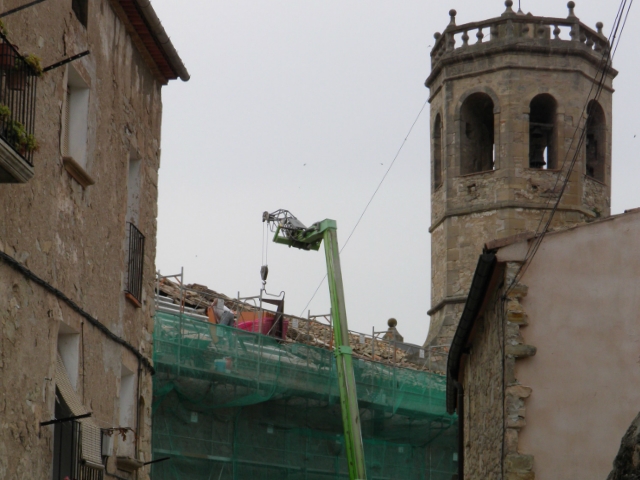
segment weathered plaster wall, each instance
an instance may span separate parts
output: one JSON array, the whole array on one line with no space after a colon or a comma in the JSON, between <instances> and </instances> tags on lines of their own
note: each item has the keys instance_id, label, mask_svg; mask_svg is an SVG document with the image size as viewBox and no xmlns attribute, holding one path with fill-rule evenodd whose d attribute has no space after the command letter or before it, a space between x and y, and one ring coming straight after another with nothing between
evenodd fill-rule
<instances>
[{"instance_id":1,"label":"weathered plaster wall","mask_svg":"<svg viewBox=\"0 0 640 480\"><path fill-rule=\"evenodd\" d=\"M640 258L637 253L637 240L640 236L640 213L630 213L564 232L547 236L521 281L529 286L529 294L522 303L530 319L526 334L527 342L537 347L537 356L516 363L517 379L534 390L527 402L527 425L520 434L520 447L535 458L535 468L538 478L564 480L579 478L588 480L607 478L622 437L637 413L640 402L640 367L638 363L640 331L638 316L640 309Z\"/></svg>"},{"instance_id":2,"label":"weathered plaster wall","mask_svg":"<svg viewBox=\"0 0 640 480\"><path fill-rule=\"evenodd\" d=\"M83 28L72 11L70 1L51 0L3 19L9 31L8 37L24 53L35 53L46 66L88 48L92 54L72 63L90 88L87 173L97 182L84 190L62 167L61 125L67 66L47 72L38 83L36 134L41 149L34 155L35 177L24 185L0 184L0 250L14 257L146 355L151 356L153 292L161 111L160 82L154 77L108 0L90 0L88 29ZM58 332L62 323L82 334L77 391L101 428L118 426L118 401L121 366L137 373L138 363L132 354L110 340L51 295L0 261L0 396L0 478L50 478L53 427L38 428L38 422L53 418L54 396L53 374ZM146 237L142 309L136 309L123 295L126 264L124 245L126 223L128 162L131 154L142 160L139 228ZM145 434L140 440L141 458L150 459L150 434L151 376L143 368L140 393L146 407L142 418ZM0 1L0 10L4 11L24 3L16 0ZM146 468L138 478L147 478ZM108 468L115 470L113 460Z\"/></svg>"}]
</instances>

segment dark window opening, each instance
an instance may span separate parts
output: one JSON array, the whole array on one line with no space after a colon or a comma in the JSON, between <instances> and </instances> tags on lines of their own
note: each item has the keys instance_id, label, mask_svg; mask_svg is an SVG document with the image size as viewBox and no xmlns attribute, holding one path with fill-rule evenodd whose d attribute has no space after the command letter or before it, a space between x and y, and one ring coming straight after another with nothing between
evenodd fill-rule
<instances>
[{"instance_id":1,"label":"dark window opening","mask_svg":"<svg viewBox=\"0 0 640 480\"><path fill-rule=\"evenodd\" d=\"M73 478L75 474L76 459L74 455L76 451L77 434L75 422L70 421L55 424L54 429L54 447L53 470L52 480L58 480L66 477ZM64 401L60 392L56 387L55 408L54 414L56 419L68 418L73 415L71 411Z\"/></svg>"},{"instance_id":2,"label":"dark window opening","mask_svg":"<svg viewBox=\"0 0 640 480\"><path fill-rule=\"evenodd\" d=\"M542 94L533 98L530 104L529 141L529 167L540 169L557 169L557 137L556 114L556 102L554 98L547 94Z\"/></svg>"},{"instance_id":3,"label":"dark window opening","mask_svg":"<svg viewBox=\"0 0 640 480\"><path fill-rule=\"evenodd\" d=\"M438 114L434 123L433 136L433 181L434 189L437 189L442 183L442 124L440 115Z\"/></svg>"},{"instance_id":4,"label":"dark window opening","mask_svg":"<svg viewBox=\"0 0 640 480\"><path fill-rule=\"evenodd\" d=\"M80 22L86 27L88 19L88 0L72 0L72 7L73 11Z\"/></svg>"},{"instance_id":5,"label":"dark window opening","mask_svg":"<svg viewBox=\"0 0 640 480\"><path fill-rule=\"evenodd\" d=\"M465 100L461 109L462 134L461 143L461 154L460 175L493 170L495 157L494 124L494 105L492 99L485 93L474 93Z\"/></svg>"},{"instance_id":6,"label":"dark window opening","mask_svg":"<svg viewBox=\"0 0 640 480\"><path fill-rule=\"evenodd\" d=\"M591 177L601 182L605 183L605 162L606 140L606 127L604 111L597 101L592 100L587 107L587 113L588 117L587 121L586 144L586 174Z\"/></svg>"}]
</instances>

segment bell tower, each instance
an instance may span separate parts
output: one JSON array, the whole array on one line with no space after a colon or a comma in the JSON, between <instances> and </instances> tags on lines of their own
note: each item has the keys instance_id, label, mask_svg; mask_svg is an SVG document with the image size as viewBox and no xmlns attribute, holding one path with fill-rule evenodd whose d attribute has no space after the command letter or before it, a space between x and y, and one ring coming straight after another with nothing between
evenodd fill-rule
<instances>
[{"instance_id":1,"label":"bell tower","mask_svg":"<svg viewBox=\"0 0 640 480\"><path fill-rule=\"evenodd\" d=\"M568 174L568 183L552 222L551 229L564 228L610 215L611 163L612 83L617 73L608 62L609 41L602 33L602 22L593 29L582 23L574 13L575 3L569 1L567 18L542 17L513 11L511 0L506 0L504 13L498 17L458 26L455 21L456 11L450 10L450 23L442 34L436 32L431 57L432 71L425 83L430 90L431 136L431 213L432 269L431 324L426 346L450 345L465 303L478 257L487 241L536 230L549 216ZM575 166L569 169L575 156Z\"/></svg>"}]
</instances>

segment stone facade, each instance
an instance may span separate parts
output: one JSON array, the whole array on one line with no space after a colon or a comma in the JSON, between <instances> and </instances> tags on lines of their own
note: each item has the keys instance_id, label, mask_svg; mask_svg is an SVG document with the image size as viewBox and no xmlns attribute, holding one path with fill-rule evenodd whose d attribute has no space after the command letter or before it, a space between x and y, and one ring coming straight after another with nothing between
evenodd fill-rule
<instances>
[{"instance_id":1,"label":"stone facade","mask_svg":"<svg viewBox=\"0 0 640 480\"><path fill-rule=\"evenodd\" d=\"M9 40L23 53L35 53L45 66L89 49L91 54L45 73L37 84L35 135L40 146L34 156L34 177L25 184L0 184L0 378L0 478L58 479L54 474L55 425L39 426L56 417L56 358L61 354L75 393L91 416L91 421L100 428L131 427L137 435L114 436L113 454L107 459L106 469L124 478L149 478L148 466L132 474L118 468L117 456L134 457L142 461L150 461L152 384L150 359L152 352L158 172L160 163L161 87L176 76L166 76L150 48L175 50L169 45L160 46L156 33L133 23L132 15L147 15L139 10L128 10L135 2L100 0L72 1L50 0L4 18ZM65 116L71 90L81 83L89 99L85 110L83 158L73 158L66 150ZM140 298L126 298L124 291L130 288L128 221L134 224L145 237ZM25 2L0 0L0 11L6 11ZM79 8L89 8L84 23ZM141 48L149 40L156 47ZM176 56L169 64L177 63L186 72Z\"/></svg>"},{"instance_id":2,"label":"stone facade","mask_svg":"<svg viewBox=\"0 0 640 480\"><path fill-rule=\"evenodd\" d=\"M462 374L465 387L464 410L464 454L465 478L501 478L501 451L494 446L501 444L504 420L502 386L501 340L502 326L496 319L500 318L500 302L493 298L494 310L485 314L477 323L478 339L474 344L471 354L474 361L466 364Z\"/></svg>"},{"instance_id":3,"label":"stone facade","mask_svg":"<svg viewBox=\"0 0 640 480\"><path fill-rule=\"evenodd\" d=\"M458 412L463 427L465 479L506 478L513 480L544 478L595 480L608 477L622 435L637 414L637 406L640 402L637 344L640 328L636 319L640 307L639 256L635 253L640 227L640 208L540 237L524 234L487 243L474 274L469 296L448 356L447 407L449 413ZM632 478L638 469L637 418L624 438L610 478ZM495 474L501 467L505 477Z\"/></svg>"},{"instance_id":4,"label":"stone facade","mask_svg":"<svg viewBox=\"0 0 640 480\"><path fill-rule=\"evenodd\" d=\"M468 360L464 364L459 382L464 386L464 478L470 479L503 478L510 480L531 480L535 478L533 456L521 451L518 444L519 431L525 427L526 399L532 394L532 388L520 384L516 376L516 360L536 355L536 346L527 345L521 329L528 325L528 317L521 304L521 300L527 295L527 286L518 283L507 291L506 287L510 285L521 264L517 262L508 262L499 275L503 276L503 287L495 290L488 303L489 307L475 322L473 338L470 343Z\"/></svg>"},{"instance_id":5,"label":"stone facade","mask_svg":"<svg viewBox=\"0 0 640 480\"><path fill-rule=\"evenodd\" d=\"M455 26L455 11L451 11L451 22L442 35L437 34L432 54L432 72L426 82L431 92L432 178L442 177L442 183L432 182L431 232L432 236L432 291L431 326L425 346L450 345L470 286L475 264L486 241L540 229L557 200L575 154L576 160L550 229L567 227L610 215L612 82L617 72L609 68L598 102L603 120L596 126L587 123L586 103L591 90L600 78L603 52L608 46L599 24L597 32L579 22L571 7L567 20L519 15L511 9L512 2L506 1L507 9L501 17L462 26ZM545 132L544 154L548 168L533 167L539 132ZM588 126L588 137L581 142L575 135L577 127ZM600 163L594 170L592 160L586 161L589 155ZM480 43L470 44L469 36L478 38ZM544 108L534 102L547 102Z\"/></svg>"},{"instance_id":6,"label":"stone facade","mask_svg":"<svg viewBox=\"0 0 640 480\"><path fill-rule=\"evenodd\" d=\"M636 480L640 479L640 413L632 423L622 439L620 449L614 461L614 468L606 480Z\"/></svg>"}]
</instances>

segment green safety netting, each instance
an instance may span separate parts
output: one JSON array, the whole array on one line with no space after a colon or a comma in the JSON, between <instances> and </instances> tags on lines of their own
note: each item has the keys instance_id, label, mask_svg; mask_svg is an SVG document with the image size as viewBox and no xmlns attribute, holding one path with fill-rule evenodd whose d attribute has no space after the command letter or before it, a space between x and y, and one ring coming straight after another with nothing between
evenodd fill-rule
<instances>
[{"instance_id":1,"label":"green safety netting","mask_svg":"<svg viewBox=\"0 0 640 480\"><path fill-rule=\"evenodd\" d=\"M251 479L348 479L335 359L331 351L298 343L285 343L274 338L205 322L185 315L158 312L155 319L154 354L153 447L154 459L172 457L152 466L152 479L157 480L192 479L196 480ZM457 419L445 413L445 377L435 374L358 359L354 361L368 479L427 479L450 480L457 467Z\"/></svg>"}]
</instances>

